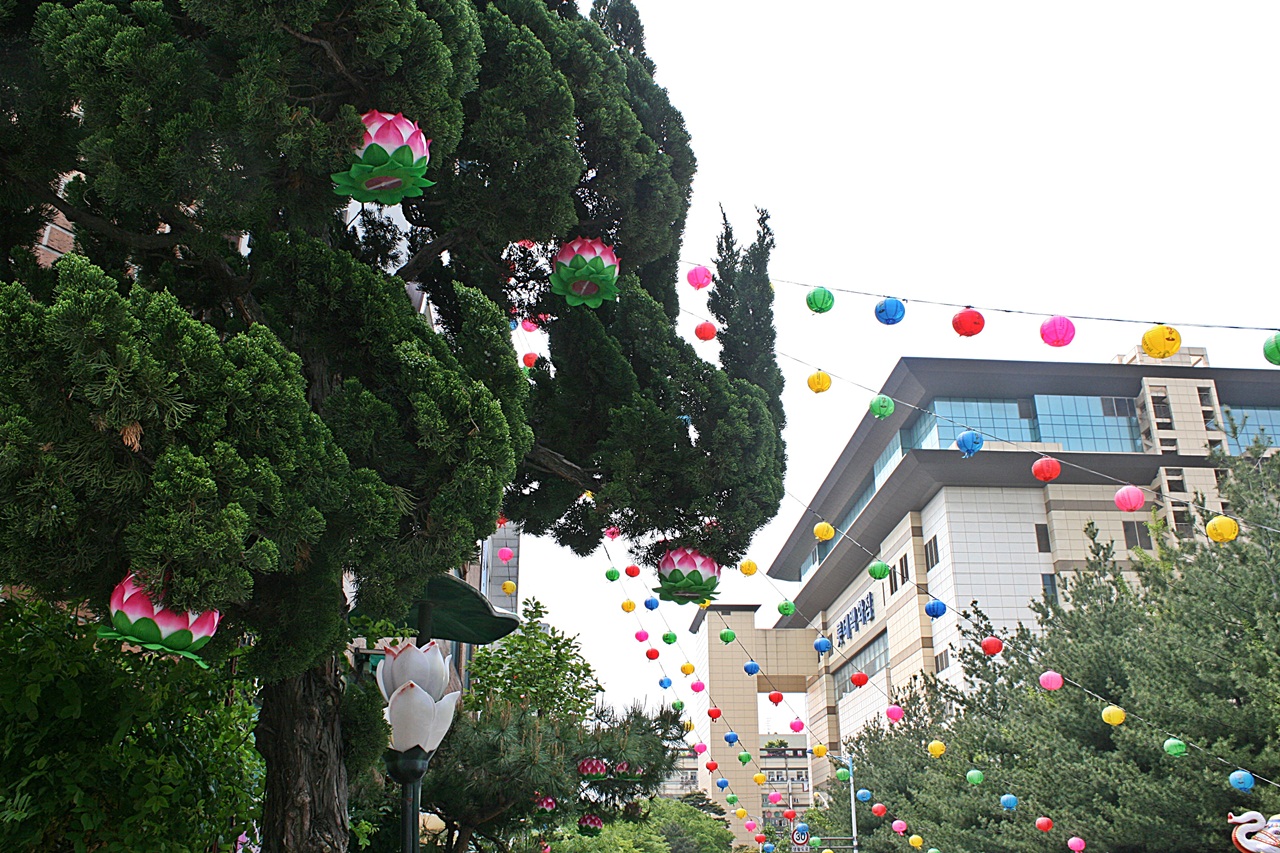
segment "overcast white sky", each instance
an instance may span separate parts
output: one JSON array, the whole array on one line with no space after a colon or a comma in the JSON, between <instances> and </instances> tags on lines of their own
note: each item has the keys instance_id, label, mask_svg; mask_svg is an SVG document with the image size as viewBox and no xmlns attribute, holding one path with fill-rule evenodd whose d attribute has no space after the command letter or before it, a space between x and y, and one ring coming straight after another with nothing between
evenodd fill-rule
<instances>
[{"instance_id":1,"label":"overcast white sky","mask_svg":"<svg viewBox=\"0 0 1280 853\"><path fill-rule=\"evenodd\" d=\"M699 162L683 258L710 263L722 204L743 241L753 236L756 205L770 210L778 242L773 258L779 351L877 389L903 355L1103 362L1134 347L1150 320L1280 326L1277 243L1280 221L1280 3L1151 2L814 2L788 5L752 0L637 0L658 79L684 114ZM623 590L604 581L605 554L584 561L546 541L524 541L520 595L543 599L554 624L579 635L614 704L660 697L659 672L632 635L641 624L619 610ZM839 382L823 396L807 391L807 369L783 358L789 458L787 490L809 500L866 410L870 394ZM911 304L911 298L1149 321L1137 324L1078 321L1075 343L1058 351L1039 341L1039 318L987 313L987 330L963 340L950 329L951 310ZM775 521L757 536L751 554L763 570L752 579L728 572L720 601L763 602L761 626L773 624L778 596L763 573L803 511L789 498ZM1184 345L1207 346L1214 366L1271 368L1260 355L1264 333L1182 328ZM907 318L892 328L873 320L874 299L837 293L833 311L816 317L803 306L806 289L783 281L867 290L908 299ZM664 603L659 611L682 634L697 611ZM683 307L705 316L705 297L681 282ZM678 681L679 652L662 645L663 661ZM656 637L665 629L657 614L644 614L643 625ZM628 588L639 603L650 577ZM681 324L690 341L695 318Z\"/></svg>"}]
</instances>

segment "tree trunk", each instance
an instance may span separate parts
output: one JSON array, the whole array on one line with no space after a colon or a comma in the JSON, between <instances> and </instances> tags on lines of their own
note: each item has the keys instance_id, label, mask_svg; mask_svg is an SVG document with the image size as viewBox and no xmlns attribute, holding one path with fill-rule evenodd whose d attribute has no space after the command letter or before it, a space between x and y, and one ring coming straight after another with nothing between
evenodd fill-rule
<instances>
[{"instance_id":1,"label":"tree trunk","mask_svg":"<svg viewBox=\"0 0 1280 853\"><path fill-rule=\"evenodd\" d=\"M334 657L301 675L263 687L262 706L255 732L257 748L266 761L266 790L262 821L263 853L346 853L349 835L346 777L341 744L340 703L343 689Z\"/></svg>"}]
</instances>

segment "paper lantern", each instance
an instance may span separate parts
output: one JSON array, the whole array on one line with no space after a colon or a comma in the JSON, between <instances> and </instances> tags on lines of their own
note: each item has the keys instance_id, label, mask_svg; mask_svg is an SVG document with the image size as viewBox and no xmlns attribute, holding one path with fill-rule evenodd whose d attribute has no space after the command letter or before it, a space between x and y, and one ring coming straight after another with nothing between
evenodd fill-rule
<instances>
[{"instance_id":1,"label":"paper lantern","mask_svg":"<svg viewBox=\"0 0 1280 853\"><path fill-rule=\"evenodd\" d=\"M823 744L817 744L811 750L814 756L820 758L824 757L828 751L828 747Z\"/></svg>"},{"instance_id":2,"label":"paper lantern","mask_svg":"<svg viewBox=\"0 0 1280 853\"><path fill-rule=\"evenodd\" d=\"M1170 326L1161 324L1152 328L1143 334L1141 341L1142 348L1147 355L1156 359L1163 359L1171 357L1179 351L1181 344L1181 337L1177 330Z\"/></svg>"},{"instance_id":3,"label":"paper lantern","mask_svg":"<svg viewBox=\"0 0 1280 853\"><path fill-rule=\"evenodd\" d=\"M818 654L827 654L832 650L833 646L830 639L820 636L813 642L813 647Z\"/></svg>"},{"instance_id":4,"label":"paper lantern","mask_svg":"<svg viewBox=\"0 0 1280 853\"><path fill-rule=\"evenodd\" d=\"M551 289L553 293L564 297L570 306L584 306L598 309L604 300L615 301L618 297L617 281L619 262L614 250L598 239L578 237L564 244L554 260L554 269L550 277Z\"/></svg>"},{"instance_id":5,"label":"paper lantern","mask_svg":"<svg viewBox=\"0 0 1280 853\"><path fill-rule=\"evenodd\" d=\"M782 600L777 606L778 612L784 616L789 616L794 614L796 610L795 604L789 600Z\"/></svg>"},{"instance_id":6,"label":"paper lantern","mask_svg":"<svg viewBox=\"0 0 1280 853\"><path fill-rule=\"evenodd\" d=\"M887 418L892 415L895 409L895 404L892 398L885 395L876 395L870 402L869 406L870 412L877 419L882 420Z\"/></svg>"},{"instance_id":7,"label":"paper lantern","mask_svg":"<svg viewBox=\"0 0 1280 853\"><path fill-rule=\"evenodd\" d=\"M627 576L634 578L639 576L641 572L640 566L634 565L628 565L624 570Z\"/></svg>"},{"instance_id":8,"label":"paper lantern","mask_svg":"<svg viewBox=\"0 0 1280 853\"><path fill-rule=\"evenodd\" d=\"M1077 836L1073 836L1067 841L1068 848L1075 853L1085 850L1086 846L1085 841Z\"/></svg>"},{"instance_id":9,"label":"paper lantern","mask_svg":"<svg viewBox=\"0 0 1280 853\"><path fill-rule=\"evenodd\" d=\"M837 781L848 781L851 775L850 771L846 768L842 767L836 770L835 774Z\"/></svg>"},{"instance_id":10,"label":"paper lantern","mask_svg":"<svg viewBox=\"0 0 1280 853\"><path fill-rule=\"evenodd\" d=\"M694 665L688 662L681 664L680 669L681 673L687 676L692 674L695 669Z\"/></svg>"},{"instance_id":11,"label":"paper lantern","mask_svg":"<svg viewBox=\"0 0 1280 853\"><path fill-rule=\"evenodd\" d=\"M794 828L795 832L801 834L808 835L810 831L810 828L807 823L801 822L796 824Z\"/></svg>"},{"instance_id":12,"label":"paper lantern","mask_svg":"<svg viewBox=\"0 0 1280 853\"><path fill-rule=\"evenodd\" d=\"M901 836L907 831L907 825L905 821L900 819L897 819L892 822L891 827L895 832Z\"/></svg>"},{"instance_id":13,"label":"paper lantern","mask_svg":"<svg viewBox=\"0 0 1280 853\"><path fill-rule=\"evenodd\" d=\"M830 389L832 382L830 375L820 369L809 376L807 382L809 389L815 393L822 393Z\"/></svg>"},{"instance_id":14,"label":"paper lantern","mask_svg":"<svg viewBox=\"0 0 1280 853\"><path fill-rule=\"evenodd\" d=\"M659 680L659 684L662 689L667 689L671 687L673 682L669 677L664 676Z\"/></svg>"},{"instance_id":15,"label":"paper lantern","mask_svg":"<svg viewBox=\"0 0 1280 853\"><path fill-rule=\"evenodd\" d=\"M861 802L869 802L871 798L872 794L869 789L862 788L857 790L855 795L857 800Z\"/></svg>"},{"instance_id":16,"label":"paper lantern","mask_svg":"<svg viewBox=\"0 0 1280 853\"><path fill-rule=\"evenodd\" d=\"M869 565L867 570L870 577L876 580L882 580L888 577L892 569L888 564L880 560L876 560Z\"/></svg>"},{"instance_id":17,"label":"paper lantern","mask_svg":"<svg viewBox=\"0 0 1280 853\"><path fill-rule=\"evenodd\" d=\"M372 110L361 117L365 130L361 143L354 150L356 161L347 171L331 174L335 194L349 196L357 201L390 205L399 204L404 198L421 196L423 188L435 185L424 178L428 163L430 142L416 122L412 122L399 113L393 114Z\"/></svg>"},{"instance_id":18,"label":"paper lantern","mask_svg":"<svg viewBox=\"0 0 1280 853\"><path fill-rule=\"evenodd\" d=\"M754 840L759 844L764 844L767 840L767 836L761 833L757 833L754 837Z\"/></svg>"},{"instance_id":19,"label":"paper lantern","mask_svg":"<svg viewBox=\"0 0 1280 853\"><path fill-rule=\"evenodd\" d=\"M1048 670L1039 675L1039 682L1042 688L1050 691L1054 691L1062 688L1064 684L1064 677L1056 671Z\"/></svg>"},{"instance_id":20,"label":"paper lantern","mask_svg":"<svg viewBox=\"0 0 1280 853\"><path fill-rule=\"evenodd\" d=\"M1032 466L1032 472L1034 477L1043 482L1050 482L1057 478L1061 473L1061 463L1057 460L1051 457L1042 457L1034 462Z\"/></svg>"},{"instance_id":21,"label":"paper lantern","mask_svg":"<svg viewBox=\"0 0 1280 853\"><path fill-rule=\"evenodd\" d=\"M535 366L539 356L535 353L530 352L524 354L522 357L522 361L525 367L531 368Z\"/></svg>"},{"instance_id":22,"label":"paper lantern","mask_svg":"<svg viewBox=\"0 0 1280 853\"><path fill-rule=\"evenodd\" d=\"M992 656L999 654L1003 649L1003 642L1000 638L993 636L989 636L981 641L981 648L985 655Z\"/></svg>"},{"instance_id":23,"label":"paper lantern","mask_svg":"<svg viewBox=\"0 0 1280 853\"><path fill-rule=\"evenodd\" d=\"M905 317L905 304L900 300L893 297L886 297L877 304L874 310L876 318L879 322L885 325L895 325Z\"/></svg>"},{"instance_id":24,"label":"paper lantern","mask_svg":"<svg viewBox=\"0 0 1280 853\"><path fill-rule=\"evenodd\" d=\"M693 748L695 752L700 755L705 753L709 747L704 743L700 742L695 744ZM674 708L674 702L673 705Z\"/></svg>"},{"instance_id":25,"label":"paper lantern","mask_svg":"<svg viewBox=\"0 0 1280 853\"><path fill-rule=\"evenodd\" d=\"M620 577L620 573L616 569L611 567L606 571L605 575L607 579L611 582L617 581Z\"/></svg>"},{"instance_id":26,"label":"paper lantern","mask_svg":"<svg viewBox=\"0 0 1280 853\"><path fill-rule=\"evenodd\" d=\"M775 853L776 848L774 844L770 842L765 842L761 848L762 853Z\"/></svg>"},{"instance_id":27,"label":"paper lantern","mask_svg":"<svg viewBox=\"0 0 1280 853\"><path fill-rule=\"evenodd\" d=\"M1043 322L1040 328L1040 334L1043 341L1051 347L1062 347L1071 343L1074 338L1076 331L1074 324L1068 317L1058 315L1049 318Z\"/></svg>"},{"instance_id":28,"label":"paper lantern","mask_svg":"<svg viewBox=\"0 0 1280 853\"><path fill-rule=\"evenodd\" d=\"M1010 793L1000 796L1000 804L1004 810L1016 810L1018 803L1018 798L1014 795Z\"/></svg>"},{"instance_id":29,"label":"paper lantern","mask_svg":"<svg viewBox=\"0 0 1280 853\"><path fill-rule=\"evenodd\" d=\"M1219 543L1229 542L1237 538L1239 531L1239 525L1232 517L1220 515L1209 521L1206 527L1207 536L1214 542Z\"/></svg>"},{"instance_id":30,"label":"paper lantern","mask_svg":"<svg viewBox=\"0 0 1280 853\"><path fill-rule=\"evenodd\" d=\"M516 592L517 586L512 580L506 580L501 585L501 589L503 593L509 596L514 594Z\"/></svg>"},{"instance_id":31,"label":"paper lantern","mask_svg":"<svg viewBox=\"0 0 1280 853\"><path fill-rule=\"evenodd\" d=\"M651 611L656 610L659 606L658 598L650 597L644 601L644 606Z\"/></svg>"},{"instance_id":32,"label":"paper lantern","mask_svg":"<svg viewBox=\"0 0 1280 853\"><path fill-rule=\"evenodd\" d=\"M917 848L921 848L923 844L923 838L918 835L913 835L909 837L908 842L912 847Z\"/></svg>"},{"instance_id":33,"label":"paper lantern","mask_svg":"<svg viewBox=\"0 0 1280 853\"><path fill-rule=\"evenodd\" d=\"M747 812L744 808L739 808L735 810L735 815L740 819L747 817Z\"/></svg>"},{"instance_id":34,"label":"paper lantern","mask_svg":"<svg viewBox=\"0 0 1280 853\"><path fill-rule=\"evenodd\" d=\"M1280 365L1280 334L1276 334L1267 339L1264 343L1263 349L1263 353L1266 360L1274 365Z\"/></svg>"},{"instance_id":35,"label":"paper lantern","mask_svg":"<svg viewBox=\"0 0 1280 853\"><path fill-rule=\"evenodd\" d=\"M983 437L978 433L972 430L965 430L957 436L955 442L957 447L961 452L963 458L970 458L983 448L984 441Z\"/></svg>"},{"instance_id":36,"label":"paper lantern","mask_svg":"<svg viewBox=\"0 0 1280 853\"><path fill-rule=\"evenodd\" d=\"M662 635L662 639L665 644L670 645L677 643L677 635L671 631L667 631Z\"/></svg>"},{"instance_id":37,"label":"paper lantern","mask_svg":"<svg viewBox=\"0 0 1280 853\"><path fill-rule=\"evenodd\" d=\"M967 308L954 315L952 322L953 328L959 336L968 337L974 336L982 331L985 325L985 319L980 312L972 308Z\"/></svg>"},{"instance_id":38,"label":"paper lantern","mask_svg":"<svg viewBox=\"0 0 1280 853\"><path fill-rule=\"evenodd\" d=\"M788 809L783 812L784 818L790 821L794 821L797 816L797 812L793 809Z\"/></svg>"},{"instance_id":39,"label":"paper lantern","mask_svg":"<svg viewBox=\"0 0 1280 853\"><path fill-rule=\"evenodd\" d=\"M983 772L977 769L970 769L966 774L966 781L973 785L979 785L983 783L985 779Z\"/></svg>"},{"instance_id":40,"label":"paper lantern","mask_svg":"<svg viewBox=\"0 0 1280 853\"><path fill-rule=\"evenodd\" d=\"M514 556L513 550L507 547L503 547L498 549L497 555L504 564L510 561Z\"/></svg>"},{"instance_id":41,"label":"paper lantern","mask_svg":"<svg viewBox=\"0 0 1280 853\"><path fill-rule=\"evenodd\" d=\"M707 712L710 719L715 720L719 719L722 715L722 711L717 707L710 707Z\"/></svg>"},{"instance_id":42,"label":"paper lantern","mask_svg":"<svg viewBox=\"0 0 1280 853\"><path fill-rule=\"evenodd\" d=\"M887 807L881 803L875 803L871 808L872 814L878 817L883 817L887 812Z\"/></svg>"},{"instance_id":43,"label":"paper lantern","mask_svg":"<svg viewBox=\"0 0 1280 853\"><path fill-rule=\"evenodd\" d=\"M755 820L751 819L745 821L744 826L749 832L755 830L758 824Z\"/></svg>"},{"instance_id":44,"label":"paper lantern","mask_svg":"<svg viewBox=\"0 0 1280 853\"><path fill-rule=\"evenodd\" d=\"M716 784L718 788L722 790L726 789L729 785L729 781L723 777L716 780Z\"/></svg>"},{"instance_id":45,"label":"paper lantern","mask_svg":"<svg viewBox=\"0 0 1280 853\"><path fill-rule=\"evenodd\" d=\"M832 525L825 521L819 521L813 528L813 534L818 541L828 541L835 537L835 530Z\"/></svg>"},{"instance_id":46,"label":"paper lantern","mask_svg":"<svg viewBox=\"0 0 1280 853\"><path fill-rule=\"evenodd\" d=\"M672 702L671 706L674 710L678 712L682 712L685 706L684 702L680 700L676 700Z\"/></svg>"},{"instance_id":47,"label":"paper lantern","mask_svg":"<svg viewBox=\"0 0 1280 853\"><path fill-rule=\"evenodd\" d=\"M687 274L687 281L694 289L699 290L709 286L713 280L712 274L707 267L699 265L690 270Z\"/></svg>"},{"instance_id":48,"label":"paper lantern","mask_svg":"<svg viewBox=\"0 0 1280 853\"><path fill-rule=\"evenodd\" d=\"M1141 509L1145 502L1145 495L1142 489L1133 485L1125 485L1115 492L1114 502L1121 511L1128 512L1133 512Z\"/></svg>"},{"instance_id":49,"label":"paper lantern","mask_svg":"<svg viewBox=\"0 0 1280 853\"><path fill-rule=\"evenodd\" d=\"M588 814L582 816L578 822L579 833L585 836L592 837L598 836L601 832L603 827L603 821L599 816Z\"/></svg>"},{"instance_id":50,"label":"paper lantern","mask_svg":"<svg viewBox=\"0 0 1280 853\"><path fill-rule=\"evenodd\" d=\"M944 743L936 739L927 744L927 749L930 755L935 758L941 757L946 752L946 747Z\"/></svg>"},{"instance_id":51,"label":"paper lantern","mask_svg":"<svg viewBox=\"0 0 1280 853\"><path fill-rule=\"evenodd\" d=\"M520 322L520 327L526 332L534 332L538 330L539 326L534 320L526 318Z\"/></svg>"},{"instance_id":52,"label":"paper lantern","mask_svg":"<svg viewBox=\"0 0 1280 853\"><path fill-rule=\"evenodd\" d=\"M705 683L699 680L697 680L691 683L690 688L692 692L699 693L705 691Z\"/></svg>"},{"instance_id":53,"label":"paper lantern","mask_svg":"<svg viewBox=\"0 0 1280 853\"><path fill-rule=\"evenodd\" d=\"M629 599L622 601L621 608L624 612L629 613L633 612L636 608L635 602Z\"/></svg>"},{"instance_id":54,"label":"paper lantern","mask_svg":"<svg viewBox=\"0 0 1280 853\"><path fill-rule=\"evenodd\" d=\"M577 768L580 775L590 779L601 779L607 777L608 773L608 766L603 760L596 758L590 758L580 761Z\"/></svg>"},{"instance_id":55,"label":"paper lantern","mask_svg":"<svg viewBox=\"0 0 1280 853\"><path fill-rule=\"evenodd\" d=\"M712 322L702 322L695 327L695 336L702 341L709 341L715 339L717 332L717 328Z\"/></svg>"},{"instance_id":56,"label":"paper lantern","mask_svg":"<svg viewBox=\"0 0 1280 853\"><path fill-rule=\"evenodd\" d=\"M766 780L766 775L762 772L758 772L752 776L753 780L756 784L761 786L765 784Z\"/></svg>"},{"instance_id":57,"label":"paper lantern","mask_svg":"<svg viewBox=\"0 0 1280 853\"><path fill-rule=\"evenodd\" d=\"M783 700L783 694L780 692L775 690L768 693L768 698L771 703L776 706L780 704Z\"/></svg>"},{"instance_id":58,"label":"paper lantern","mask_svg":"<svg viewBox=\"0 0 1280 853\"><path fill-rule=\"evenodd\" d=\"M1229 782L1233 788L1246 793L1250 792L1253 788L1255 784L1255 778L1249 771L1242 769L1238 769L1229 774Z\"/></svg>"},{"instance_id":59,"label":"paper lantern","mask_svg":"<svg viewBox=\"0 0 1280 853\"><path fill-rule=\"evenodd\" d=\"M904 717L904 709L900 706L896 704L891 704L886 708L885 713L886 717L892 722L898 722Z\"/></svg>"},{"instance_id":60,"label":"paper lantern","mask_svg":"<svg viewBox=\"0 0 1280 853\"><path fill-rule=\"evenodd\" d=\"M798 733L804 729L804 725L803 721L797 718L790 723L790 727L793 732Z\"/></svg>"},{"instance_id":61,"label":"paper lantern","mask_svg":"<svg viewBox=\"0 0 1280 853\"><path fill-rule=\"evenodd\" d=\"M635 637L638 642L643 642L647 641L649 637L649 633L645 630L641 629L635 633Z\"/></svg>"},{"instance_id":62,"label":"paper lantern","mask_svg":"<svg viewBox=\"0 0 1280 853\"><path fill-rule=\"evenodd\" d=\"M135 575L129 574L115 587L109 600L110 625L101 625L96 632L100 638L123 641L153 651L176 654L193 661L203 668L208 667L195 653L205 646L214 634L220 621L220 613L216 610L197 612L172 609L153 601L146 591L135 583Z\"/></svg>"},{"instance_id":63,"label":"paper lantern","mask_svg":"<svg viewBox=\"0 0 1280 853\"><path fill-rule=\"evenodd\" d=\"M869 682L869 677L865 672L859 671L852 674L850 678L852 684L857 687L865 686Z\"/></svg>"},{"instance_id":64,"label":"paper lantern","mask_svg":"<svg viewBox=\"0 0 1280 853\"><path fill-rule=\"evenodd\" d=\"M1054 823L1048 816L1041 816L1036 819L1035 824L1037 829L1043 832L1049 832L1053 827Z\"/></svg>"},{"instance_id":65,"label":"paper lantern","mask_svg":"<svg viewBox=\"0 0 1280 853\"><path fill-rule=\"evenodd\" d=\"M615 526L611 526L605 529L604 534L610 541L614 540L620 536L620 529Z\"/></svg>"},{"instance_id":66,"label":"paper lantern","mask_svg":"<svg viewBox=\"0 0 1280 853\"><path fill-rule=\"evenodd\" d=\"M1102 712L1102 719L1110 725L1115 726L1121 725L1126 720L1126 712L1118 706L1114 705L1108 705Z\"/></svg>"},{"instance_id":67,"label":"paper lantern","mask_svg":"<svg viewBox=\"0 0 1280 853\"><path fill-rule=\"evenodd\" d=\"M759 664L753 660L750 660L745 663L743 668L745 673L750 676L758 674L760 670Z\"/></svg>"},{"instance_id":68,"label":"paper lantern","mask_svg":"<svg viewBox=\"0 0 1280 853\"><path fill-rule=\"evenodd\" d=\"M744 750L738 754L738 759L740 763L744 765L750 762L752 759L751 753Z\"/></svg>"},{"instance_id":69,"label":"paper lantern","mask_svg":"<svg viewBox=\"0 0 1280 853\"><path fill-rule=\"evenodd\" d=\"M716 595L722 569L717 562L693 549L678 547L665 552L657 567L659 586L652 589L663 600L680 604L713 600Z\"/></svg>"},{"instance_id":70,"label":"paper lantern","mask_svg":"<svg viewBox=\"0 0 1280 853\"><path fill-rule=\"evenodd\" d=\"M768 799L770 803L775 805L780 803L782 799L782 793L775 791L768 793Z\"/></svg>"},{"instance_id":71,"label":"paper lantern","mask_svg":"<svg viewBox=\"0 0 1280 853\"><path fill-rule=\"evenodd\" d=\"M739 737L736 732L730 731L724 735L724 739L727 743L731 745L735 744L739 741Z\"/></svg>"},{"instance_id":72,"label":"paper lantern","mask_svg":"<svg viewBox=\"0 0 1280 853\"><path fill-rule=\"evenodd\" d=\"M658 650L654 648L646 649L646 655L647 659L651 660L656 660L659 658L660 654Z\"/></svg>"},{"instance_id":73,"label":"paper lantern","mask_svg":"<svg viewBox=\"0 0 1280 853\"><path fill-rule=\"evenodd\" d=\"M1187 752L1188 748L1186 743L1178 738L1174 737L1170 737L1164 741L1163 748L1165 752L1171 756L1177 757L1184 756Z\"/></svg>"},{"instance_id":74,"label":"paper lantern","mask_svg":"<svg viewBox=\"0 0 1280 853\"><path fill-rule=\"evenodd\" d=\"M823 287L815 287L808 294L806 298L806 303L809 309L815 313L821 314L830 311L834 304L834 297L830 290Z\"/></svg>"},{"instance_id":75,"label":"paper lantern","mask_svg":"<svg viewBox=\"0 0 1280 853\"><path fill-rule=\"evenodd\" d=\"M937 619L946 613L947 608L944 602L937 599L932 599L925 604L925 613L932 619Z\"/></svg>"}]
</instances>

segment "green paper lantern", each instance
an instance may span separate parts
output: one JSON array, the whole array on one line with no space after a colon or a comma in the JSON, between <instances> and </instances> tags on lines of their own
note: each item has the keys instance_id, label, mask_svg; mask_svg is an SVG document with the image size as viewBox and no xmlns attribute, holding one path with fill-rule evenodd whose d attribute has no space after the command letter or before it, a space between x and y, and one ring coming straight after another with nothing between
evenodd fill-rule
<instances>
[{"instance_id":1,"label":"green paper lantern","mask_svg":"<svg viewBox=\"0 0 1280 853\"><path fill-rule=\"evenodd\" d=\"M671 706L674 710L678 712L682 712L685 706L684 702L680 700L673 701Z\"/></svg>"},{"instance_id":2,"label":"green paper lantern","mask_svg":"<svg viewBox=\"0 0 1280 853\"><path fill-rule=\"evenodd\" d=\"M1264 343L1263 350L1264 356L1268 362L1274 365L1280 365L1280 334L1276 334L1271 337Z\"/></svg>"},{"instance_id":3,"label":"green paper lantern","mask_svg":"<svg viewBox=\"0 0 1280 853\"><path fill-rule=\"evenodd\" d=\"M821 846L823 840L819 837L810 835L809 842L811 846L816 847Z\"/></svg>"},{"instance_id":4,"label":"green paper lantern","mask_svg":"<svg viewBox=\"0 0 1280 853\"><path fill-rule=\"evenodd\" d=\"M752 757L750 752L743 750L745 751L740 752L738 757L739 762L744 765L750 762Z\"/></svg>"},{"instance_id":5,"label":"green paper lantern","mask_svg":"<svg viewBox=\"0 0 1280 853\"><path fill-rule=\"evenodd\" d=\"M796 610L794 603L789 600L785 600L780 602L777 607L780 614L784 616L789 616L794 614Z\"/></svg>"},{"instance_id":6,"label":"green paper lantern","mask_svg":"<svg viewBox=\"0 0 1280 853\"><path fill-rule=\"evenodd\" d=\"M611 567L606 571L605 575L608 581L612 582L618 580L620 576L619 571L615 568Z\"/></svg>"},{"instance_id":7,"label":"green paper lantern","mask_svg":"<svg viewBox=\"0 0 1280 853\"><path fill-rule=\"evenodd\" d=\"M885 562L877 560L870 564L868 568L868 573L873 579L880 580L887 578L891 571L891 567Z\"/></svg>"},{"instance_id":8,"label":"green paper lantern","mask_svg":"<svg viewBox=\"0 0 1280 853\"><path fill-rule=\"evenodd\" d=\"M975 785L982 784L985 778L984 774L979 769L971 769L966 774L966 779L970 784Z\"/></svg>"},{"instance_id":9,"label":"green paper lantern","mask_svg":"<svg viewBox=\"0 0 1280 853\"><path fill-rule=\"evenodd\" d=\"M838 780L843 782L849 779L851 774L847 768L838 768L835 775Z\"/></svg>"},{"instance_id":10,"label":"green paper lantern","mask_svg":"<svg viewBox=\"0 0 1280 853\"><path fill-rule=\"evenodd\" d=\"M806 303L810 310L820 314L828 312L834 306L834 296L829 290L823 287L815 287L809 293L806 298Z\"/></svg>"},{"instance_id":11,"label":"green paper lantern","mask_svg":"<svg viewBox=\"0 0 1280 853\"><path fill-rule=\"evenodd\" d=\"M677 640L677 636L674 632L668 631L663 634L662 637L663 642L669 645L675 644Z\"/></svg>"},{"instance_id":12,"label":"green paper lantern","mask_svg":"<svg viewBox=\"0 0 1280 853\"><path fill-rule=\"evenodd\" d=\"M894 401L889 397L885 395L877 395L871 400L869 408L872 415L876 418L882 420L892 415L895 409Z\"/></svg>"},{"instance_id":13,"label":"green paper lantern","mask_svg":"<svg viewBox=\"0 0 1280 853\"><path fill-rule=\"evenodd\" d=\"M735 794L730 794L726 796L726 802L730 805L735 805L738 801L739 797Z\"/></svg>"},{"instance_id":14,"label":"green paper lantern","mask_svg":"<svg viewBox=\"0 0 1280 853\"><path fill-rule=\"evenodd\" d=\"M728 644L733 642L736 638L736 634L733 630L726 628L720 632L720 638L723 643Z\"/></svg>"},{"instance_id":15,"label":"green paper lantern","mask_svg":"<svg viewBox=\"0 0 1280 853\"><path fill-rule=\"evenodd\" d=\"M1164 742L1163 747L1166 753L1172 756L1177 757L1185 755L1188 749L1187 744L1179 738L1171 737Z\"/></svg>"},{"instance_id":16,"label":"green paper lantern","mask_svg":"<svg viewBox=\"0 0 1280 853\"><path fill-rule=\"evenodd\" d=\"M424 178L428 163L430 143L416 123L401 115L372 110L361 117L366 129L361 146L355 149L356 162L346 171L331 174L335 194L349 196L360 202L371 202L387 205L399 204L404 198L421 196L423 188L434 185Z\"/></svg>"}]
</instances>

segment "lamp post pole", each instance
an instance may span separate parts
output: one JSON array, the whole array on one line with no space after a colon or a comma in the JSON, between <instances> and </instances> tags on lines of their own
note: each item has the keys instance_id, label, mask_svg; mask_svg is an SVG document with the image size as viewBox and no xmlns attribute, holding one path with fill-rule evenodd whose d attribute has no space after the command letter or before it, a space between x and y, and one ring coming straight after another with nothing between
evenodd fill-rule
<instances>
[{"instance_id":1,"label":"lamp post pole","mask_svg":"<svg viewBox=\"0 0 1280 853\"><path fill-rule=\"evenodd\" d=\"M421 793L422 781L434 751L428 752L416 746L406 751L387 750L384 756L389 774L393 780L401 784L401 847L402 853L420 853L419 838L420 834L419 819L421 808Z\"/></svg>"},{"instance_id":2,"label":"lamp post pole","mask_svg":"<svg viewBox=\"0 0 1280 853\"><path fill-rule=\"evenodd\" d=\"M853 853L858 853L859 849L856 810L856 792L853 775L853 764L852 757L847 755L833 756L844 764L849 773L851 822L851 840Z\"/></svg>"}]
</instances>

